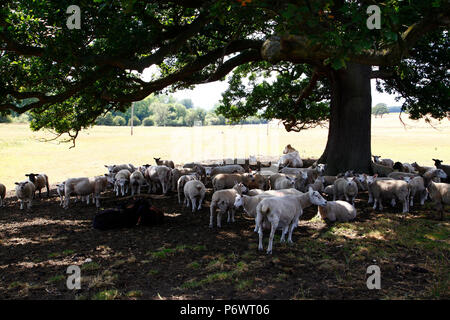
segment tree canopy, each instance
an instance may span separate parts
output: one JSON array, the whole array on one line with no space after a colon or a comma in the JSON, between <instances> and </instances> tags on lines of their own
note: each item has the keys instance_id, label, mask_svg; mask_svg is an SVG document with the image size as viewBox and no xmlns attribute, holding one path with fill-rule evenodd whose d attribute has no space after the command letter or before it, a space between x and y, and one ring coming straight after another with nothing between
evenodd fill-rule
<instances>
[{"instance_id":1,"label":"tree canopy","mask_svg":"<svg viewBox=\"0 0 450 320\"><path fill-rule=\"evenodd\" d=\"M379 89L400 94L406 100L402 108L415 118L428 116L440 119L449 115L449 47L448 31L450 6L447 0L422 0L400 1L291 0L285 1L261 0L178 1L156 0L151 2L140 0L80 0L81 29L69 29L66 25L68 7L74 3L68 0L52 1L4 0L0 5L0 112L3 116L11 112L22 113L29 111L32 116L31 129L50 128L60 134L67 133L74 139L80 130L93 124L98 117L112 110L125 112L133 101L143 100L152 93L190 88L194 85L221 80L232 71L229 90L225 93L218 113L236 121L245 117L258 115L282 119L287 130L299 130L321 124L329 118L330 76L334 70L344 69L349 63L380 67L369 76L386 81L378 84ZM367 7L373 4L380 6L381 29L367 28ZM142 72L150 66L158 70L148 82L141 79Z\"/></svg>"}]
</instances>

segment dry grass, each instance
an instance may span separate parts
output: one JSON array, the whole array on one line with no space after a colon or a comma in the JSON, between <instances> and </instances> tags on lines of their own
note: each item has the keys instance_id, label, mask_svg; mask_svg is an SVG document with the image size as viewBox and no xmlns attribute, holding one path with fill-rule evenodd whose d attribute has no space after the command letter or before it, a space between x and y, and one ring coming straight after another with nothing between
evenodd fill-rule
<instances>
[{"instance_id":1,"label":"dry grass","mask_svg":"<svg viewBox=\"0 0 450 320\"><path fill-rule=\"evenodd\" d=\"M105 171L104 164L132 163L137 165L154 162L153 157L160 157L173 160L177 163L208 159L247 157L251 155L264 155L271 156L280 155L284 146L289 143L299 150L302 157L319 157L325 147L327 136L327 128L318 128L298 133L287 133L282 126L271 126L268 130L266 125L197 127L192 128L154 127L135 127L133 136L130 136L130 127L108 127L98 126L80 133L76 148L70 149L71 144L59 144L55 141L51 142L40 142L39 139L50 138L51 134L44 132L33 132L24 124L0 124L0 180L10 191L14 186L14 182L24 180L26 172L44 172L48 174L51 184L62 181L70 177L102 175ZM372 118L372 153L406 162L416 161L423 165L433 165L431 158L438 157L450 163L450 121L446 119L439 123L433 123L434 128L423 121L404 120L408 125L406 129L399 120L397 113L381 118Z\"/></svg>"}]
</instances>

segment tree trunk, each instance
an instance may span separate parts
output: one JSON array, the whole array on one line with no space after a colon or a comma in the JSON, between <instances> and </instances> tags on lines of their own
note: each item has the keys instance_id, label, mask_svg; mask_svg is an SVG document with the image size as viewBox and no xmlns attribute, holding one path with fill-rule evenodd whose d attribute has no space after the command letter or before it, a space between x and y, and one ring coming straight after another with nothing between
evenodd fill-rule
<instances>
[{"instance_id":1,"label":"tree trunk","mask_svg":"<svg viewBox=\"0 0 450 320\"><path fill-rule=\"evenodd\" d=\"M349 170L353 170L359 172L371 173L371 96L370 75L371 67L363 65L348 63L347 68L332 72L331 79L332 92L330 105L331 109L328 138L327 144L324 152L318 162L327 164L326 174L332 175Z\"/></svg>"}]
</instances>

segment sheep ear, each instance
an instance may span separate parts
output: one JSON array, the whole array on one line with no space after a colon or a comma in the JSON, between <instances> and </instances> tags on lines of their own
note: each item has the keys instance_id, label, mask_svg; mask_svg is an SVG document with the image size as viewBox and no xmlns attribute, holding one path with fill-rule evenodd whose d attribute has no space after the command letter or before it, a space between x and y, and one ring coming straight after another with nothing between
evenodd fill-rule
<instances>
[{"instance_id":1,"label":"sheep ear","mask_svg":"<svg viewBox=\"0 0 450 320\"><path fill-rule=\"evenodd\" d=\"M378 173L374 174L373 178L374 178L378 177Z\"/></svg>"},{"instance_id":2,"label":"sheep ear","mask_svg":"<svg viewBox=\"0 0 450 320\"><path fill-rule=\"evenodd\" d=\"M314 192L313 188L310 186L308 191L310 194Z\"/></svg>"},{"instance_id":3,"label":"sheep ear","mask_svg":"<svg viewBox=\"0 0 450 320\"><path fill-rule=\"evenodd\" d=\"M30 176L30 174L25 174L25 176Z\"/></svg>"},{"instance_id":4,"label":"sheep ear","mask_svg":"<svg viewBox=\"0 0 450 320\"><path fill-rule=\"evenodd\" d=\"M19 185L19 183L17 182L14 183L17 185Z\"/></svg>"}]
</instances>

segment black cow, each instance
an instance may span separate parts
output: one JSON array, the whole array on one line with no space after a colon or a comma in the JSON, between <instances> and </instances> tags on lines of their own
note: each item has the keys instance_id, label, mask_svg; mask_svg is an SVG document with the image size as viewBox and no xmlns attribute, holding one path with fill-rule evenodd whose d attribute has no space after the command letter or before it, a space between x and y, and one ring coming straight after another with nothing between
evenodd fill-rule
<instances>
[{"instance_id":1,"label":"black cow","mask_svg":"<svg viewBox=\"0 0 450 320\"><path fill-rule=\"evenodd\" d=\"M162 211L151 205L150 201L146 199L140 199L130 203L122 205L115 209L111 209L103 210L94 217L93 224L93 228L101 230L105 230L121 228L129 228L141 225L149 226L163 223L164 219L164 215Z\"/></svg>"}]
</instances>

